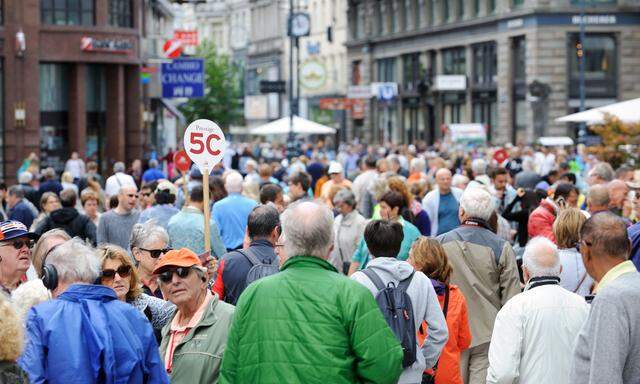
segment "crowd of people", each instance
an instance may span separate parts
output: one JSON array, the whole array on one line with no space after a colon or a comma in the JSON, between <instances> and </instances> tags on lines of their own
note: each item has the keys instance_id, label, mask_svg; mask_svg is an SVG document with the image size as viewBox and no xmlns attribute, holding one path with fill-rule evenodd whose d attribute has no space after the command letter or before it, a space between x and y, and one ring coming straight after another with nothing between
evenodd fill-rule
<instances>
[{"instance_id":1,"label":"crowd of people","mask_svg":"<svg viewBox=\"0 0 640 384\"><path fill-rule=\"evenodd\" d=\"M460 150L440 147L345 145L330 151L321 142L301 144L299 157L288 159L266 142L230 146L209 179L210 203L205 204L202 172L195 166L183 177L173 167L170 156L127 165L116 161L109 176L100 174L98 165L73 154L61 173L50 167L41 169L36 155L25 160L13 185L0 185L0 383L344 383L348 382L468 384L489 383L634 383L640 375L640 324L635 323L640 293L640 173L632 163L614 167L586 153L585 148L507 147Z\"/></svg>"}]
</instances>

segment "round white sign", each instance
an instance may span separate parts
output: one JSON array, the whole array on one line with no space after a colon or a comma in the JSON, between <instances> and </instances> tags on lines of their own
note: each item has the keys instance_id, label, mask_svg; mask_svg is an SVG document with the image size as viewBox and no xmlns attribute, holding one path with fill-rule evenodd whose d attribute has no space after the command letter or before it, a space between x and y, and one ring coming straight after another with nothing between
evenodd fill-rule
<instances>
[{"instance_id":1,"label":"round white sign","mask_svg":"<svg viewBox=\"0 0 640 384\"><path fill-rule=\"evenodd\" d=\"M205 119L198 119L190 124L185 131L183 142L185 150L190 159L198 166L203 173L204 170L211 171L215 165L219 163L223 158L225 150L227 146L224 134L220 128L215 122Z\"/></svg>"}]
</instances>

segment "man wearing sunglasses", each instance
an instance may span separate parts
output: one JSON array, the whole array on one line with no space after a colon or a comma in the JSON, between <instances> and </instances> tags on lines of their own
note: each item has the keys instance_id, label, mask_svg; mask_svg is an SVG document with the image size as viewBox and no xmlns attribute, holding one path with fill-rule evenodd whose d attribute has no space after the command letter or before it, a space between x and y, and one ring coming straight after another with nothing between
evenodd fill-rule
<instances>
[{"instance_id":1,"label":"man wearing sunglasses","mask_svg":"<svg viewBox=\"0 0 640 384\"><path fill-rule=\"evenodd\" d=\"M234 312L234 307L220 300L217 295L212 295L207 288L206 269L202 267L198 256L186 247L179 250L171 250L159 260L153 272L157 276L162 290L169 301L176 305L177 310L172 319L162 330L162 341L160 345L160 354L164 361L166 371L170 375L172 384L193 383L215 383L218 379L222 358Z\"/></svg>"},{"instance_id":2,"label":"man wearing sunglasses","mask_svg":"<svg viewBox=\"0 0 640 384\"><path fill-rule=\"evenodd\" d=\"M5 221L0 224L0 290L5 294L9 295L19 284L22 278L31 265L31 250L34 240L37 235L28 231L25 225L18 221Z\"/></svg>"}]
</instances>

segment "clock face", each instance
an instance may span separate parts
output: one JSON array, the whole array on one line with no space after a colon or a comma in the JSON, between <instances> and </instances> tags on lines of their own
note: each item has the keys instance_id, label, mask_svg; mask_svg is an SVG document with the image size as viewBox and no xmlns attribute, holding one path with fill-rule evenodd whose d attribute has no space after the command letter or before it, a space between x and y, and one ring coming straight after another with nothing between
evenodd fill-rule
<instances>
[{"instance_id":1,"label":"clock face","mask_svg":"<svg viewBox=\"0 0 640 384\"><path fill-rule=\"evenodd\" d=\"M298 13L293 16L291 30L292 35L296 37L305 36L309 34L310 30L310 19L308 14L304 13Z\"/></svg>"}]
</instances>

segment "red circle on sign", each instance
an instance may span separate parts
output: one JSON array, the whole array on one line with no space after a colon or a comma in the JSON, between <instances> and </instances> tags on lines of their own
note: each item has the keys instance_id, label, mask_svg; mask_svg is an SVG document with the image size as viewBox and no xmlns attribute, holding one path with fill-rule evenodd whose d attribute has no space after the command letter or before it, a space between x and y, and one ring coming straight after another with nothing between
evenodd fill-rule
<instances>
[{"instance_id":1,"label":"red circle on sign","mask_svg":"<svg viewBox=\"0 0 640 384\"><path fill-rule=\"evenodd\" d=\"M180 40L174 39L170 39L165 42L165 43L163 47L163 52L165 56L165 57L173 59L180 57L182 52L182 44Z\"/></svg>"},{"instance_id":2,"label":"red circle on sign","mask_svg":"<svg viewBox=\"0 0 640 384\"><path fill-rule=\"evenodd\" d=\"M493 157L496 162L500 165L506 160L509 158L508 152L505 149L501 148L495 152Z\"/></svg>"},{"instance_id":3,"label":"red circle on sign","mask_svg":"<svg viewBox=\"0 0 640 384\"><path fill-rule=\"evenodd\" d=\"M184 150L180 150L180 151L175 152L173 159L174 161L175 167L182 172L187 172L190 170L191 166L191 161L188 156L186 152Z\"/></svg>"}]
</instances>

